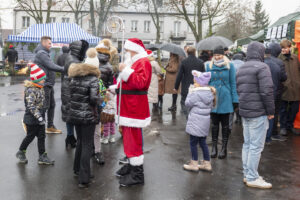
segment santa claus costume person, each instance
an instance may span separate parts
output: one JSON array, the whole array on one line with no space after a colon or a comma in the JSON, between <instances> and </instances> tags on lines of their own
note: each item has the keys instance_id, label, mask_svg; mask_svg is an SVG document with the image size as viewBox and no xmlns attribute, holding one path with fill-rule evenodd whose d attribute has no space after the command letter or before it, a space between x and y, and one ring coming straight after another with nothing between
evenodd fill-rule
<instances>
[{"instance_id":1,"label":"santa claus costume person","mask_svg":"<svg viewBox=\"0 0 300 200\"><path fill-rule=\"evenodd\" d=\"M129 164L124 165L116 174L120 179L120 186L127 186L139 184L144 184L144 174L143 165L144 161L142 128L148 126L151 122L147 92L151 81L152 69L146 50L142 41L136 38L126 40L124 47L126 54L126 58L125 62L120 64L119 67L120 72L119 77L118 84L111 88L111 90L116 88L117 98L117 105L119 105L119 93L120 81L122 81L121 102L120 110L117 107L117 115L120 113L120 118L116 116L116 120L122 128L124 151L125 155L129 158Z\"/></svg>"}]
</instances>

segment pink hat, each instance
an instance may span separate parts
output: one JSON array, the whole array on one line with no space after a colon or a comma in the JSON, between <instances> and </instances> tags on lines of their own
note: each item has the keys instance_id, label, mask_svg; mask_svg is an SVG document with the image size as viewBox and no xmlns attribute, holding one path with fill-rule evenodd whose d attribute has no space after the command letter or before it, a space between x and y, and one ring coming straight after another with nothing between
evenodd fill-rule
<instances>
[{"instance_id":1,"label":"pink hat","mask_svg":"<svg viewBox=\"0 0 300 200\"><path fill-rule=\"evenodd\" d=\"M129 39L125 42L124 49L132 51L139 53L142 53L146 51L145 47L143 43L140 39L136 38L131 38Z\"/></svg>"},{"instance_id":2,"label":"pink hat","mask_svg":"<svg viewBox=\"0 0 300 200\"><path fill-rule=\"evenodd\" d=\"M195 81L196 79L196 82L202 86L208 86L208 84L211 78L211 72L204 72L204 73L194 70L192 72L192 76L193 74Z\"/></svg>"}]
</instances>

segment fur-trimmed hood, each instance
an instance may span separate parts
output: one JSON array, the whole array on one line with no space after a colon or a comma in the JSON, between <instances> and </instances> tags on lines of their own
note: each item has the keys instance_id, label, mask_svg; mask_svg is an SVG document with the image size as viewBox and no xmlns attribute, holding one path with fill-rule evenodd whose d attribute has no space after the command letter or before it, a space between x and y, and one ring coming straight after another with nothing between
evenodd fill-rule
<instances>
[{"instance_id":1,"label":"fur-trimmed hood","mask_svg":"<svg viewBox=\"0 0 300 200\"><path fill-rule=\"evenodd\" d=\"M25 80L24 82L24 86L27 87L35 87L33 83L34 82L28 81L30 80Z\"/></svg>"},{"instance_id":2,"label":"fur-trimmed hood","mask_svg":"<svg viewBox=\"0 0 300 200\"><path fill-rule=\"evenodd\" d=\"M101 73L98 67L85 63L74 63L70 65L68 72L69 77L82 77L90 75L93 75L99 78Z\"/></svg>"}]
</instances>

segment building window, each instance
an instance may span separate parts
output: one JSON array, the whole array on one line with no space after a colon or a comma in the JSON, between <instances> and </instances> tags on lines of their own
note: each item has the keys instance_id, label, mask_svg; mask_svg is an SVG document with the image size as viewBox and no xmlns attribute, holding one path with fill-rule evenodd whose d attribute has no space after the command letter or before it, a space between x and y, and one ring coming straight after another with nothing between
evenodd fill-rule
<instances>
[{"instance_id":1,"label":"building window","mask_svg":"<svg viewBox=\"0 0 300 200\"><path fill-rule=\"evenodd\" d=\"M69 23L70 19L71 18L67 18L63 17L62 19L62 23Z\"/></svg>"},{"instance_id":2,"label":"building window","mask_svg":"<svg viewBox=\"0 0 300 200\"><path fill-rule=\"evenodd\" d=\"M174 36L178 37L179 36L181 23L180 21L175 21L174 24Z\"/></svg>"},{"instance_id":3,"label":"building window","mask_svg":"<svg viewBox=\"0 0 300 200\"><path fill-rule=\"evenodd\" d=\"M162 21L160 21L160 33L163 33L164 31L164 22Z\"/></svg>"},{"instance_id":4,"label":"building window","mask_svg":"<svg viewBox=\"0 0 300 200\"><path fill-rule=\"evenodd\" d=\"M56 18L54 17L50 17L50 23L55 23L56 22Z\"/></svg>"},{"instance_id":5,"label":"building window","mask_svg":"<svg viewBox=\"0 0 300 200\"><path fill-rule=\"evenodd\" d=\"M25 28L29 27L30 25L30 17L23 16L22 19L22 27Z\"/></svg>"},{"instance_id":6,"label":"building window","mask_svg":"<svg viewBox=\"0 0 300 200\"><path fill-rule=\"evenodd\" d=\"M132 22L131 20L131 32L137 32L138 31L137 27L138 21L137 20L133 20Z\"/></svg>"},{"instance_id":7,"label":"building window","mask_svg":"<svg viewBox=\"0 0 300 200\"><path fill-rule=\"evenodd\" d=\"M150 32L150 23L152 22L148 21L144 21L144 32Z\"/></svg>"}]
</instances>

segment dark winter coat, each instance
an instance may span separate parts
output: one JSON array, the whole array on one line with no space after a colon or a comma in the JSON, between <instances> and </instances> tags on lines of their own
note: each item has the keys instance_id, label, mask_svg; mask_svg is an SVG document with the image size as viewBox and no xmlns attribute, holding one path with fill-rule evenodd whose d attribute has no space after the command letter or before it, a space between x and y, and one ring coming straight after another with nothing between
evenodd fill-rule
<instances>
[{"instance_id":1,"label":"dark winter coat","mask_svg":"<svg viewBox=\"0 0 300 200\"><path fill-rule=\"evenodd\" d=\"M282 100L287 101L300 101L300 63L297 56L295 54L291 54L290 57L280 54L279 58L284 62L285 66L285 70L287 74L287 79L283 84L284 86L282 96Z\"/></svg>"},{"instance_id":2,"label":"dark winter coat","mask_svg":"<svg viewBox=\"0 0 300 200\"><path fill-rule=\"evenodd\" d=\"M25 112L23 120L24 123L28 125L38 125L39 123L38 119L41 117L44 119L45 115L44 102L45 104L45 96L44 89L38 87L30 81L25 80L25 85L24 98L25 108Z\"/></svg>"},{"instance_id":3,"label":"dark winter coat","mask_svg":"<svg viewBox=\"0 0 300 200\"><path fill-rule=\"evenodd\" d=\"M36 55L35 54L34 60L33 62L43 69L47 76L45 83L45 86L49 86L53 87L55 83L56 72L63 72L64 70L65 69L61 66L57 65L51 60L50 55L50 51L44 47L40 44L39 44L35 51L34 51Z\"/></svg>"},{"instance_id":4,"label":"dark winter coat","mask_svg":"<svg viewBox=\"0 0 300 200\"><path fill-rule=\"evenodd\" d=\"M176 80L174 89L178 90L181 82L182 86L181 87L181 94L185 97L188 93L190 85L194 83L193 79L192 70L196 70L202 72L204 72L204 66L203 62L199 59L192 55L189 55L188 58L185 59L181 62L178 74Z\"/></svg>"},{"instance_id":5,"label":"dark winter coat","mask_svg":"<svg viewBox=\"0 0 300 200\"><path fill-rule=\"evenodd\" d=\"M8 58L8 62L12 62L13 63L17 61L18 59L18 52L12 47L13 48L9 48L5 56L5 59Z\"/></svg>"},{"instance_id":6,"label":"dark winter coat","mask_svg":"<svg viewBox=\"0 0 300 200\"><path fill-rule=\"evenodd\" d=\"M64 73L62 74L61 93L61 99L62 103L61 107L62 115L62 120L69 123L68 114L70 103L70 90L69 85L70 79L68 76L68 72L67 74L69 68L72 63L79 63L83 61L88 45L81 41L75 41L70 44L70 52L65 58Z\"/></svg>"},{"instance_id":7,"label":"dark winter coat","mask_svg":"<svg viewBox=\"0 0 300 200\"><path fill-rule=\"evenodd\" d=\"M273 82L273 86L274 90L273 89L274 95L274 100L276 100L276 98L280 92L280 84L286 80L286 74L281 72L281 69L279 65L275 62L273 61L275 60L271 58L273 57L265 57L265 58L264 62L269 66L271 73Z\"/></svg>"},{"instance_id":8,"label":"dark winter coat","mask_svg":"<svg viewBox=\"0 0 300 200\"><path fill-rule=\"evenodd\" d=\"M113 84L113 70L111 64L109 63L110 57L109 55L105 54L103 54L99 53L98 55L99 63L100 61L99 69L101 72L101 79L103 82L106 88Z\"/></svg>"},{"instance_id":9,"label":"dark winter coat","mask_svg":"<svg viewBox=\"0 0 300 200\"><path fill-rule=\"evenodd\" d=\"M70 82L70 101L69 118L72 123L76 125L91 124L95 124L99 123L100 119L100 113L99 104L100 100L99 87L99 80L100 72L98 67L89 64L83 63L78 63L76 64L74 63L70 66L68 74L71 79Z\"/></svg>"},{"instance_id":10,"label":"dark winter coat","mask_svg":"<svg viewBox=\"0 0 300 200\"><path fill-rule=\"evenodd\" d=\"M236 80L237 78L237 90L239 97L239 113L242 117L249 118L254 118L262 116L270 115L274 115L275 108L274 104L273 87L273 83L271 73L269 68L267 64L263 63L264 59L265 48L262 43L257 42L253 42L249 44L247 52L247 61L244 65L240 67L237 73Z\"/></svg>"},{"instance_id":11,"label":"dark winter coat","mask_svg":"<svg viewBox=\"0 0 300 200\"><path fill-rule=\"evenodd\" d=\"M277 95L276 100L281 100L281 98L283 90L283 82L287 80L287 75L285 70L285 66L282 60L281 60L277 57L279 56L281 52L281 48L279 44L277 43L271 43L270 45L269 43L268 49L270 49L271 59L274 62L278 65L280 66L281 73L281 77L280 82L277 89Z\"/></svg>"},{"instance_id":12,"label":"dark winter coat","mask_svg":"<svg viewBox=\"0 0 300 200\"><path fill-rule=\"evenodd\" d=\"M62 52L64 52L60 55L59 55L56 61L56 64L60 66L65 66L65 62L66 58L69 54L69 48L65 46L62 47Z\"/></svg>"}]
</instances>

